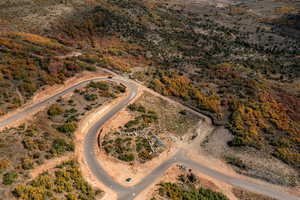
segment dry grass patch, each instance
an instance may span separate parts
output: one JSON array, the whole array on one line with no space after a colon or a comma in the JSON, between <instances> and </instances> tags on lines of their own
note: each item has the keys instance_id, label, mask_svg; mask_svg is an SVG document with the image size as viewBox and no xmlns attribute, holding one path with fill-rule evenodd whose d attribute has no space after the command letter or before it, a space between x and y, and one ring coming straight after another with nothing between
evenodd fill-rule
<instances>
[{"instance_id":1,"label":"dry grass patch","mask_svg":"<svg viewBox=\"0 0 300 200\"><path fill-rule=\"evenodd\" d=\"M13 33L9 33L10 37L19 37L24 40L28 42L30 42L34 44L39 45L46 46L52 48L61 48L64 46L60 44L59 43L48 38L43 37L38 35L27 33L19 32L15 32Z\"/></svg>"},{"instance_id":2,"label":"dry grass patch","mask_svg":"<svg viewBox=\"0 0 300 200\"><path fill-rule=\"evenodd\" d=\"M300 9L294 8L296 7L286 6L280 6L282 7L277 7L275 10L275 14L277 14L284 15L293 13L299 10Z\"/></svg>"},{"instance_id":3,"label":"dry grass patch","mask_svg":"<svg viewBox=\"0 0 300 200\"><path fill-rule=\"evenodd\" d=\"M233 188L233 190L232 190L235 196L240 200L276 200L276 199L262 195L251 192L238 188Z\"/></svg>"}]
</instances>

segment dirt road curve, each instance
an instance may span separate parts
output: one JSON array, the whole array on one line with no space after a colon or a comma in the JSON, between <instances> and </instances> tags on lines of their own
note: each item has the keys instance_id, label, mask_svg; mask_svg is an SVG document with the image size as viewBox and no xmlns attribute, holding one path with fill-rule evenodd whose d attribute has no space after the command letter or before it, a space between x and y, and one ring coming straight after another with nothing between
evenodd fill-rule
<instances>
[{"instance_id":1,"label":"dirt road curve","mask_svg":"<svg viewBox=\"0 0 300 200\"><path fill-rule=\"evenodd\" d=\"M125 84L129 90L129 95L115 106L93 125L88 131L84 140L84 157L87 164L91 171L97 179L117 193L119 200L128 200L132 199L150 185L172 165L176 163L180 163L186 165L207 175L226 183L249 190L253 192L265 195L282 200L300 200L300 198L286 193L277 189L263 185L258 184L232 177L209 168L195 161L188 159L183 150L178 150L178 153L168 160L162 163L140 182L134 186L130 187L125 187L114 181L110 175L106 173L101 164L96 158L95 145L98 131L104 123L110 119L122 109L126 107L137 94L138 85L131 81L118 79L100 78L95 78L86 80L76 84L69 88L52 96L45 100L36 104L26 108L18 113L0 121L0 128L4 127L15 121L24 119L26 115L48 104L53 102L60 97L75 90L75 89L83 86L87 84L91 81L107 80Z\"/></svg>"}]
</instances>

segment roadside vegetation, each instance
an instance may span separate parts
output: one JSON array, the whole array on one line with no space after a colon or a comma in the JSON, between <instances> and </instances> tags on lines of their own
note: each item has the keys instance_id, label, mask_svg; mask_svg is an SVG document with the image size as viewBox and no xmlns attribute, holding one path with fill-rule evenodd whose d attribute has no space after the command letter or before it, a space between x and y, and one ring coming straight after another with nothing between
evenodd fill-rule
<instances>
[{"instance_id":1,"label":"roadside vegetation","mask_svg":"<svg viewBox=\"0 0 300 200\"><path fill-rule=\"evenodd\" d=\"M127 110L132 118L121 126L116 129L112 129L107 133L101 133L106 135L102 138L100 138L101 148L108 154L122 161L133 163L143 163L148 161L159 155L161 153L182 136L188 132L188 130L194 128L198 121L198 118L192 114L158 97L156 97L146 92L135 102L127 106Z\"/></svg>"},{"instance_id":2,"label":"roadside vegetation","mask_svg":"<svg viewBox=\"0 0 300 200\"><path fill-rule=\"evenodd\" d=\"M55 172L56 179L53 179L53 174L45 174L40 176L37 180L27 183L30 178L30 172L51 159L70 154L75 151L74 138L74 134L80 122L89 112L125 92L125 88L121 85L105 81L93 82L77 90L71 95L64 98L60 98L46 109L37 113L33 118L24 124L17 127L6 129L0 132L1 137L0 142L0 184L3 189L0 197L6 199L12 199L16 198L21 199L36 200L52 198L64 198L59 194L64 193L66 199L94 199L95 194L91 187L86 184L79 175L78 171L77 164L73 161L63 167L64 171ZM96 96L95 100L86 99L86 96Z\"/></svg>"},{"instance_id":3,"label":"roadside vegetation","mask_svg":"<svg viewBox=\"0 0 300 200\"><path fill-rule=\"evenodd\" d=\"M156 184L151 196L150 200L167 200L165 199L174 200L211 200L229 200L229 198L220 191L225 191L232 194L231 196L235 196L238 200L276 200L270 197L258 194L236 187L232 187L231 191L220 186L218 186L213 182L202 177L197 175L192 169L188 169L185 165L178 165L172 168L162 177L162 181L160 183Z\"/></svg>"},{"instance_id":4,"label":"roadside vegetation","mask_svg":"<svg viewBox=\"0 0 300 200\"><path fill-rule=\"evenodd\" d=\"M191 172L178 176L178 181L174 183L172 182L161 182L158 186L156 193L153 198L150 199L153 200L160 200L164 199L175 200L179 199L194 200L229 200L226 196L219 192L214 191L208 188L201 186L199 181L196 175Z\"/></svg>"},{"instance_id":5,"label":"roadside vegetation","mask_svg":"<svg viewBox=\"0 0 300 200\"><path fill-rule=\"evenodd\" d=\"M64 55L70 53L71 49L60 43L58 41L33 34L17 32L8 32L0 35L0 115L3 115L9 111L14 110L28 101L42 86L62 83L67 79L84 70L95 70L89 65L72 58L59 58L60 55Z\"/></svg>"},{"instance_id":6,"label":"roadside vegetation","mask_svg":"<svg viewBox=\"0 0 300 200\"><path fill-rule=\"evenodd\" d=\"M14 109L30 98L42 85L60 83L67 78L82 70L95 70L95 66L104 67L129 76L140 81L160 93L173 98L211 117L216 125L225 125L234 137L227 143L232 149L250 151L255 150L257 154L271 156L292 167L298 172L296 177L299 177L300 156L299 152L300 112L299 88L300 68L300 42L299 37L300 23L299 7L296 1L276 1L268 0L252 2L238 2L234 5L229 5L225 2L220 3L206 2L199 4L178 1L140 0L97 0L84 4L77 0L70 0L66 3L59 1L35 1L15 0L9 4L0 4L0 22L2 30L14 30L14 33L1 34L0 39L0 92L0 113L4 114L8 111ZM79 50L83 53L79 58L67 59L57 59L49 55L58 55L70 52L69 48ZM97 97L93 95L85 95L86 100L93 102ZM23 33L24 31L38 33L46 37ZM71 124L59 129L68 132ZM37 17L32 15L32 9L38 10ZM138 121L134 121L127 125L132 126ZM53 8L57 15L50 12Z\"/></svg>"},{"instance_id":7,"label":"roadside vegetation","mask_svg":"<svg viewBox=\"0 0 300 200\"><path fill-rule=\"evenodd\" d=\"M257 199L262 200L276 200L276 199L269 197L257 194L247 191L243 190L239 188L233 188L233 194L240 200L259 200Z\"/></svg>"},{"instance_id":8,"label":"roadside vegetation","mask_svg":"<svg viewBox=\"0 0 300 200\"><path fill-rule=\"evenodd\" d=\"M79 199L84 200L94 200L102 195L103 191L94 189L85 181L80 172L78 164L73 160L64 162L55 168L40 175L26 184L18 184L12 192L14 197L18 199L27 200L57 199L75 200Z\"/></svg>"},{"instance_id":9,"label":"roadside vegetation","mask_svg":"<svg viewBox=\"0 0 300 200\"><path fill-rule=\"evenodd\" d=\"M152 111L148 111L141 105L132 104L128 106L128 109L136 113L136 117L132 120L128 121L119 131L116 131L105 136L103 141L101 144L107 154L109 154L115 157L120 160L127 162L132 162L136 160L143 163L150 160L158 154L164 150L163 145L159 145L159 141L151 131L145 130L150 127L153 123L157 123L159 117L156 113Z\"/></svg>"},{"instance_id":10,"label":"roadside vegetation","mask_svg":"<svg viewBox=\"0 0 300 200\"><path fill-rule=\"evenodd\" d=\"M134 0L126 1L115 1L97 0L95 4L95 8L86 12L84 16L76 16L62 21L61 26L56 27L56 31L65 31L64 39L78 39L85 35L93 35L96 39L100 31L102 34L101 38L105 46L100 47L96 40L92 40L91 44L100 50L93 52L93 56L83 55L82 59L89 60L104 67L114 66L106 57L113 57L130 63L134 62L133 55L144 58L144 62L138 66L143 66L143 69L120 70L116 67L112 67L120 72L129 73L132 78L140 80L156 91L164 95L173 97L201 112L212 117L215 124L224 125L230 130L235 138L227 144L234 148L254 148L261 152L266 153L299 170L299 134L300 129L299 114L299 89L296 85L299 75L299 51L300 43L295 34L284 32L291 28L297 32L299 24L294 21L282 22L288 18L287 13L297 19L298 15L292 2L286 2L286 6L272 6L271 11L278 20L270 20L268 16L262 19L249 11L252 5L247 3L227 8L223 10L210 6L199 6L195 9L188 5L183 6L179 3L173 3L154 1L147 2ZM76 24L79 18L87 23ZM116 39L122 34L122 40ZM264 12L259 9L254 8L258 12ZM67 32L64 27L69 27ZM151 60L151 64L146 63Z\"/></svg>"}]
</instances>

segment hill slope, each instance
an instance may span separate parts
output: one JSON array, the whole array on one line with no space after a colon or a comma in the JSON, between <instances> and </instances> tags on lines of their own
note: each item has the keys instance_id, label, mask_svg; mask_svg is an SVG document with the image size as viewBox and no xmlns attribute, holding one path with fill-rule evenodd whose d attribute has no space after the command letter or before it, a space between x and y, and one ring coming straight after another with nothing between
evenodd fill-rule
<instances>
[{"instance_id":1,"label":"hill slope","mask_svg":"<svg viewBox=\"0 0 300 200\"><path fill-rule=\"evenodd\" d=\"M39 15L33 29L29 27L25 16L18 16L14 18L9 18L9 10L2 15L5 30L31 31L56 40L62 45L80 49L85 54L78 59L85 62L94 63L124 73L128 73L131 77L142 81L151 88L167 96L171 96L196 109L212 117L216 124L225 125L230 130L234 137L228 144L233 147L243 147L250 148L277 158L299 171L300 163L300 98L299 78L300 74L300 44L299 3L291 1L276 1L268 0L257 2L219 1L215 4L203 1L199 2L195 1L115 0L103 0L77 1L73 0L60 3L50 1L52 7L68 8L70 12L55 14L55 20L43 27L37 26L46 20ZM22 19L22 23L17 27L7 23L7 19ZM20 8L25 8L30 0L23 4ZM31 80L34 84L43 85L35 80ZM50 5L34 4L46 8ZM13 64L6 62L9 67L13 68ZM9 83L16 82L6 78ZM37 90L33 88L29 94ZM14 86L23 91L22 87ZM0 53L5 53L2 47ZM19 8L12 5L15 10ZM47 74L52 73L48 69Z\"/></svg>"}]
</instances>

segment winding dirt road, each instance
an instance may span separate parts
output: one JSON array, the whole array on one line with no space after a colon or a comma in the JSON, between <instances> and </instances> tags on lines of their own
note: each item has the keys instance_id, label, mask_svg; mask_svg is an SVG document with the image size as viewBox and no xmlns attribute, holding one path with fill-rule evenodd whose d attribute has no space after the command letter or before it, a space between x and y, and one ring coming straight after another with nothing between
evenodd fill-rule
<instances>
[{"instance_id":1,"label":"winding dirt road","mask_svg":"<svg viewBox=\"0 0 300 200\"><path fill-rule=\"evenodd\" d=\"M145 188L149 186L159 177L172 165L176 163L180 163L188 166L205 174L221 181L256 193L265 195L282 200L300 200L300 198L271 187L232 177L209 168L195 161L189 159L185 154L184 149L179 149L175 155L168 160L162 163L140 182L134 186L126 187L114 181L112 177L102 168L101 161L97 161L95 148L97 140L97 135L100 128L117 113L131 102L137 94L138 85L132 81L124 79L94 78L80 82L54 95L43 101L26 108L19 112L1 121L0 122L0 129L12 123L17 120L25 119L26 115L39 109L48 104L53 102L60 97L75 90L75 89L83 86L92 81L108 80L124 84L129 90L128 96L116 105L93 125L88 131L84 140L84 158L90 170L97 179L117 193L119 200L127 200L134 199L135 196L142 192Z\"/></svg>"}]
</instances>

